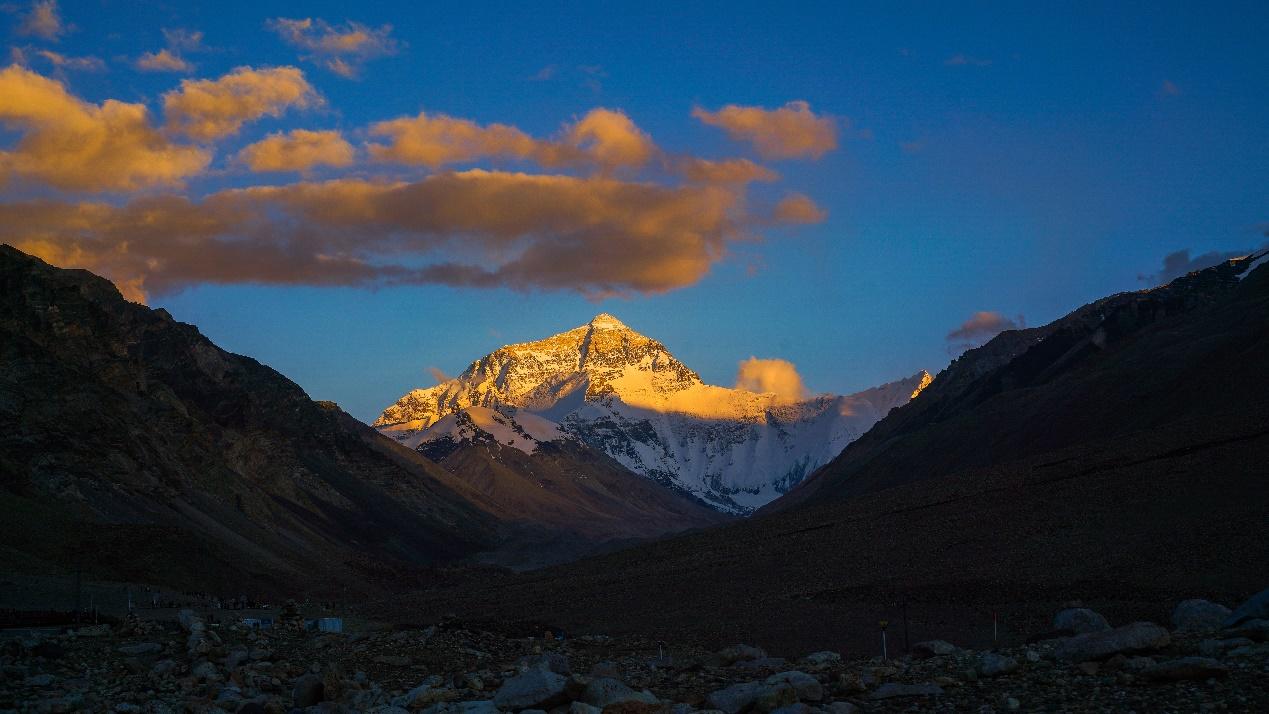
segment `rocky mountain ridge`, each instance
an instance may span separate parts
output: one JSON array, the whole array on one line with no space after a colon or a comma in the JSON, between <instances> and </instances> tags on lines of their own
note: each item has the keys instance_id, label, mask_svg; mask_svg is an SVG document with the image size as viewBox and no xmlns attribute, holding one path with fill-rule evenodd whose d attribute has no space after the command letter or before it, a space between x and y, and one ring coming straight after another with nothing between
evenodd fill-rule
<instances>
[{"instance_id":1,"label":"rocky mountain ridge","mask_svg":"<svg viewBox=\"0 0 1269 714\"><path fill-rule=\"evenodd\" d=\"M860 435L895 406L906 403L931 382L926 372L849 396L823 395L794 399L779 395L708 385L659 342L634 331L609 314L599 314L587 324L538 341L505 346L472 363L460 376L430 388L413 390L386 409L373 425L405 444L417 446L427 431L447 416L474 408L490 409L514 416L523 412L557 425L562 432L601 450L631 470L689 494L724 512L746 513L778 497Z\"/></svg>"}]
</instances>

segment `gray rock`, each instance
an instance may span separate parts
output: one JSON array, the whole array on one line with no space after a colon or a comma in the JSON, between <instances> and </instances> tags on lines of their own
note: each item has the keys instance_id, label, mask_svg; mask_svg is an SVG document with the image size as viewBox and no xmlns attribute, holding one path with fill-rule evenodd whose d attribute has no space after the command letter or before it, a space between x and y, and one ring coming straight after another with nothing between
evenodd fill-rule
<instances>
[{"instance_id":1,"label":"gray rock","mask_svg":"<svg viewBox=\"0 0 1269 714\"><path fill-rule=\"evenodd\" d=\"M304 708L321 703L324 699L324 685L321 677L314 674L306 674L296 680L293 690L293 705L298 708Z\"/></svg>"},{"instance_id":2,"label":"gray rock","mask_svg":"<svg viewBox=\"0 0 1269 714\"><path fill-rule=\"evenodd\" d=\"M1252 657L1269 656L1269 642L1252 645L1242 646L1231 649L1226 653L1230 657Z\"/></svg>"},{"instance_id":3,"label":"gray rock","mask_svg":"<svg viewBox=\"0 0 1269 714\"><path fill-rule=\"evenodd\" d=\"M568 682L566 678L549 670L534 668L514 677L507 679L494 695L494 704L500 709L548 708L555 704L563 703Z\"/></svg>"},{"instance_id":4,"label":"gray rock","mask_svg":"<svg viewBox=\"0 0 1269 714\"><path fill-rule=\"evenodd\" d=\"M1171 639L1167 630L1153 623L1138 622L1103 632L1091 632L1059 640L1053 651L1055 659L1067 662L1080 662L1103 659L1118 653L1136 652L1162 649L1170 643Z\"/></svg>"},{"instance_id":5,"label":"gray rock","mask_svg":"<svg viewBox=\"0 0 1269 714\"><path fill-rule=\"evenodd\" d=\"M1107 620L1100 614L1090 609L1084 608L1068 608L1058 612L1054 617L1053 626L1055 630L1071 631L1078 635L1110 630L1111 628Z\"/></svg>"},{"instance_id":6,"label":"gray rock","mask_svg":"<svg viewBox=\"0 0 1269 714\"><path fill-rule=\"evenodd\" d=\"M804 701L817 702L823 699L823 686L815 676L799 671L787 671L772 675L765 680L765 684L775 686L786 684L793 688L798 699Z\"/></svg>"},{"instance_id":7,"label":"gray rock","mask_svg":"<svg viewBox=\"0 0 1269 714\"><path fill-rule=\"evenodd\" d=\"M728 714L737 714L752 705L754 701L766 688L762 683L755 681L734 684L723 689L712 692L706 698L706 702L709 707L722 711Z\"/></svg>"},{"instance_id":8,"label":"gray rock","mask_svg":"<svg viewBox=\"0 0 1269 714\"><path fill-rule=\"evenodd\" d=\"M784 666L786 662L785 658L771 657L761 658L737 662L734 666L740 669L755 670L776 668Z\"/></svg>"},{"instance_id":9,"label":"gray rock","mask_svg":"<svg viewBox=\"0 0 1269 714\"><path fill-rule=\"evenodd\" d=\"M1232 627L1245 621L1254 619L1269 620L1269 589L1265 589L1250 598L1233 611L1226 619L1224 623L1225 627Z\"/></svg>"},{"instance_id":10,"label":"gray rock","mask_svg":"<svg viewBox=\"0 0 1269 714\"><path fill-rule=\"evenodd\" d=\"M650 704L658 704L657 698L649 692L637 692L617 679L604 677L595 679L587 684L581 695L580 700L585 703L602 709L610 705L631 702L636 702Z\"/></svg>"},{"instance_id":11,"label":"gray rock","mask_svg":"<svg viewBox=\"0 0 1269 714\"><path fill-rule=\"evenodd\" d=\"M932 640L915 643L910 650L914 658L921 659L927 659L932 657L950 655L957 652L958 648L948 642L941 640Z\"/></svg>"},{"instance_id":12,"label":"gray rock","mask_svg":"<svg viewBox=\"0 0 1269 714\"><path fill-rule=\"evenodd\" d=\"M492 700L473 700L457 702L444 702L435 704L423 710L422 714L498 714L498 709Z\"/></svg>"},{"instance_id":13,"label":"gray rock","mask_svg":"<svg viewBox=\"0 0 1269 714\"><path fill-rule=\"evenodd\" d=\"M794 704L786 705L772 711L770 714L811 714L813 710L807 704L801 703L796 703Z\"/></svg>"},{"instance_id":14,"label":"gray rock","mask_svg":"<svg viewBox=\"0 0 1269 714\"><path fill-rule=\"evenodd\" d=\"M219 671L213 663L208 661L203 661L190 668L190 675L199 680L207 682L212 682L219 681L221 678Z\"/></svg>"},{"instance_id":15,"label":"gray rock","mask_svg":"<svg viewBox=\"0 0 1269 714\"><path fill-rule=\"evenodd\" d=\"M767 657L767 653L762 649L747 645L739 644L727 648L717 653L717 655L724 664L732 664L741 661L763 659Z\"/></svg>"},{"instance_id":16,"label":"gray rock","mask_svg":"<svg viewBox=\"0 0 1269 714\"><path fill-rule=\"evenodd\" d=\"M235 648L228 653L225 662L225 669L232 671L249 660L249 651L245 648Z\"/></svg>"},{"instance_id":17,"label":"gray rock","mask_svg":"<svg viewBox=\"0 0 1269 714\"><path fill-rule=\"evenodd\" d=\"M601 714L602 709L586 703L585 702L575 701L569 707L569 714Z\"/></svg>"},{"instance_id":18,"label":"gray rock","mask_svg":"<svg viewBox=\"0 0 1269 714\"><path fill-rule=\"evenodd\" d=\"M164 659L155 663L151 670L152 674L159 677L162 677L175 671L176 663L173 659Z\"/></svg>"},{"instance_id":19,"label":"gray rock","mask_svg":"<svg viewBox=\"0 0 1269 714\"><path fill-rule=\"evenodd\" d=\"M190 633L203 630L205 629L205 625L201 617L196 614L192 609L183 609L178 614L178 621L181 627L185 632Z\"/></svg>"},{"instance_id":20,"label":"gray rock","mask_svg":"<svg viewBox=\"0 0 1269 714\"><path fill-rule=\"evenodd\" d=\"M870 698L879 700L900 697L914 697L939 696L943 695L943 689L938 684L906 684L890 682L883 684L873 691Z\"/></svg>"},{"instance_id":21,"label":"gray rock","mask_svg":"<svg viewBox=\"0 0 1269 714\"><path fill-rule=\"evenodd\" d=\"M808 655L802 658L801 662L806 665L813 668L823 668L832 666L841 662L842 658L840 654L832 651L819 651Z\"/></svg>"},{"instance_id":22,"label":"gray rock","mask_svg":"<svg viewBox=\"0 0 1269 714\"><path fill-rule=\"evenodd\" d=\"M1200 642L1199 647L1200 654L1205 657L1217 657L1228 651L1239 647L1248 646L1254 644L1249 638L1241 637L1236 638L1216 639L1206 639Z\"/></svg>"},{"instance_id":23,"label":"gray rock","mask_svg":"<svg viewBox=\"0 0 1269 714\"><path fill-rule=\"evenodd\" d=\"M1191 599L1183 601L1176 606L1171 617L1174 629L1178 631L1212 631L1220 629L1225 621L1231 614L1230 608L1202 599Z\"/></svg>"},{"instance_id":24,"label":"gray rock","mask_svg":"<svg viewBox=\"0 0 1269 714\"><path fill-rule=\"evenodd\" d=\"M979 656L978 672L983 676L992 677L1010 673L1016 671L1019 665L1015 658L991 652L985 652Z\"/></svg>"},{"instance_id":25,"label":"gray rock","mask_svg":"<svg viewBox=\"0 0 1269 714\"><path fill-rule=\"evenodd\" d=\"M1269 641L1269 620L1261 619L1255 619L1242 622L1236 626L1228 629L1223 633L1226 637L1244 637L1259 642Z\"/></svg>"},{"instance_id":26,"label":"gray rock","mask_svg":"<svg viewBox=\"0 0 1269 714\"><path fill-rule=\"evenodd\" d=\"M27 677L24 682L25 686L38 687L48 687L52 685L55 680L53 675L45 673Z\"/></svg>"},{"instance_id":27,"label":"gray rock","mask_svg":"<svg viewBox=\"0 0 1269 714\"><path fill-rule=\"evenodd\" d=\"M141 655L157 653L162 651L163 647L157 643L148 642L129 645L123 645L118 648L119 652L126 655Z\"/></svg>"},{"instance_id":28,"label":"gray rock","mask_svg":"<svg viewBox=\"0 0 1269 714\"><path fill-rule=\"evenodd\" d=\"M1217 660L1203 657L1186 657L1160 662L1141 671L1141 675L1149 680L1162 681L1203 680L1215 678L1224 678L1228 673L1227 668Z\"/></svg>"},{"instance_id":29,"label":"gray rock","mask_svg":"<svg viewBox=\"0 0 1269 714\"><path fill-rule=\"evenodd\" d=\"M824 708L828 714L859 714L860 710L858 706L852 703L839 701L831 703Z\"/></svg>"}]
</instances>

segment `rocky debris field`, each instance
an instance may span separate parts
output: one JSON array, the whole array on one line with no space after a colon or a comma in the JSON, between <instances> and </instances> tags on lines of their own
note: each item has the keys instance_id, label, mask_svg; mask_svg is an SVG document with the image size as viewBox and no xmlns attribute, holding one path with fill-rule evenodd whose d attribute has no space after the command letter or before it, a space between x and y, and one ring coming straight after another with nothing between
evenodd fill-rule
<instances>
[{"instance_id":1,"label":"rocky debris field","mask_svg":"<svg viewBox=\"0 0 1269 714\"><path fill-rule=\"evenodd\" d=\"M178 623L147 622L131 616L118 626L96 625L54 633L29 633L0 641L0 712L100 712L423 712L427 714L692 714L850 714L854 712L1068 712L1119 711L1130 712L1269 712L1269 590L1234 611L1203 600L1180 602L1167 626L1142 622L1114 625L1093 611L1073 606L1055 615L1053 631L1024 646L987 651L966 650L944 641L917 642L911 653L885 661L846 658L835 652L814 652L795 659L774 658L755 646L738 645L714 652L632 637L516 637L444 623L431 627L336 634L305 633L300 622L282 620L276 628L259 632L239 625L210 626L195 612L183 610Z\"/></svg>"}]
</instances>

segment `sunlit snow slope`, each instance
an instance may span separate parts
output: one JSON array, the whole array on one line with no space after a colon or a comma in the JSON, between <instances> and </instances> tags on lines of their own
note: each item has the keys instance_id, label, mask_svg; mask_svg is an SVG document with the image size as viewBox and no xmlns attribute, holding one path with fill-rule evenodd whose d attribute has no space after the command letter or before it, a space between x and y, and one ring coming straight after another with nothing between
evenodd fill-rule
<instances>
[{"instance_id":1,"label":"sunlit snow slope","mask_svg":"<svg viewBox=\"0 0 1269 714\"><path fill-rule=\"evenodd\" d=\"M632 330L611 315L601 314L585 325L540 341L506 346L472 364L460 377L430 388L413 390L384 411L374 426L412 447L455 429L477 427L530 454L536 443L557 438L555 428L602 450L635 472L690 493L720 510L744 514L773 500L832 458L894 407L906 403L931 380L925 372L850 396L824 395L793 401L771 394L708 385L656 341Z\"/></svg>"}]
</instances>

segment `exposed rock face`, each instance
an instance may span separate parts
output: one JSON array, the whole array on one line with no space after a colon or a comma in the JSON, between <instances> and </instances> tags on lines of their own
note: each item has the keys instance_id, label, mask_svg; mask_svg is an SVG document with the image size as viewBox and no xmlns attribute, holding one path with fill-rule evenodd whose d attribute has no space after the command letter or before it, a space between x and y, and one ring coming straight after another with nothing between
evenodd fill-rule
<instances>
[{"instance_id":1,"label":"exposed rock face","mask_svg":"<svg viewBox=\"0 0 1269 714\"><path fill-rule=\"evenodd\" d=\"M851 396L821 396L799 399L707 385L657 341L632 330L608 314L601 314L587 324L539 341L505 346L471 364L458 378L431 388L414 390L383 411L374 425L412 447L432 439L427 431L453 432L453 417L480 407L513 416L528 413L541 428L524 430L539 434L554 427L599 449L633 471L689 493L721 510L742 513L763 505L788 490L818 465L823 464L895 406L906 403L931 381L927 372ZM477 420L488 420L484 412L475 412Z\"/></svg>"},{"instance_id":2,"label":"exposed rock face","mask_svg":"<svg viewBox=\"0 0 1269 714\"><path fill-rule=\"evenodd\" d=\"M220 350L188 324L176 322L167 313L124 301L112 284L85 271L59 270L7 246L0 246L0 489L7 524L6 545L29 561L84 568L85 577L179 584L189 588L231 592L322 586L364 588L365 574L351 574L345 563L434 563L467 556L491 544L496 520L469 501L466 487L444 471L345 414L332 404L311 401L299 386L257 361ZM71 564L75 552L93 555Z\"/></svg>"}]
</instances>

